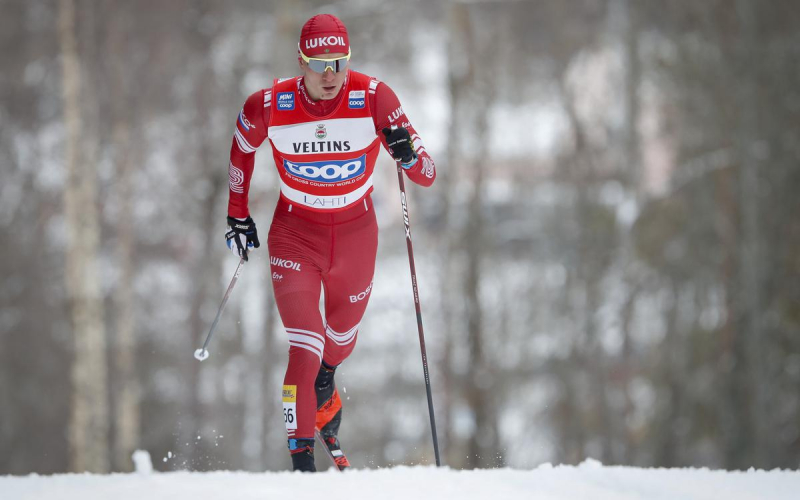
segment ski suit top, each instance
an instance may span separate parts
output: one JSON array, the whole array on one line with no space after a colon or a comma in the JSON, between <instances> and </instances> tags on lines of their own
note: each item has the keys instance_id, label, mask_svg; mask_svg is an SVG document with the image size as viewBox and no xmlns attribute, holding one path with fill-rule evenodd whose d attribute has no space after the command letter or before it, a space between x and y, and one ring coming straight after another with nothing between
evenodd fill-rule
<instances>
[{"instance_id":1,"label":"ski suit top","mask_svg":"<svg viewBox=\"0 0 800 500\"><path fill-rule=\"evenodd\" d=\"M256 149L268 138L272 147L275 163L279 173L282 199L312 211L341 211L365 199L372 192L372 174L378 151L378 140L389 151L381 129L395 125L408 129L419 159L406 173L413 182L425 186L431 185L436 177L435 166L421 139L405 114L396 95L388 85L368 75L349 70L337 98L326 101L312 101L308 95L302 77L275 80L272 87L259 90L249 96L238 116L230 153L228 215L239 218L249 217L248 195L253 169Z\"/></svg>"}]
</instances>

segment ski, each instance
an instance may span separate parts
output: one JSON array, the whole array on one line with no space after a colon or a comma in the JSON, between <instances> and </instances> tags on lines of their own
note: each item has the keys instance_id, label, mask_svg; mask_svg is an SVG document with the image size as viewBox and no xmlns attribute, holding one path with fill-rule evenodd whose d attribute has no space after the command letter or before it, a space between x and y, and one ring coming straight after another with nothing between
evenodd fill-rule
<instances>
[{"instance_id":1,"label":"ski","mask_svg":"<svg viewBox=\"0 0 800 500\"><path fill-rule=\"evenodd\" d=\"M324 449L327 455L331 461L338 471L343 472L343 469L341 469L336 461L336 459L321 434L319 430L315 428L315 435L317 439Z\"/></svg>"}]
</instances>

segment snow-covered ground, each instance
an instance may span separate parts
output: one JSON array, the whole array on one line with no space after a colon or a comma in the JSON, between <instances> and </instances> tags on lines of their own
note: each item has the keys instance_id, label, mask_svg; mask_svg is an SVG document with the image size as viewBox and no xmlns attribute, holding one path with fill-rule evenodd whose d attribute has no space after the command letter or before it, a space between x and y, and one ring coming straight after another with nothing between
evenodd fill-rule
<instances>
[{"instance_id":1,"label":"snow-covered ground","mask_svg":"<svg viewBox=\"0 0 800 500\"><path fill-rule=\"evenodd\" d=\"M71 474L50 476L0 477L0 498L10 500L155 500L284 499L296 497L356 500L490 499L573 500L746 500L797 500L800 496L800 471L763 471L731 472L702 469L643 469L627 467L608 467L590 459L579 466L542 466L528 471L507 469L461 471L431 467L400 467L378 470L354 470L343 474L331 469L319 474L219 472L204 473L182 472L158 473L143 472L107 475Z\"/></svg>"}]
</instances>

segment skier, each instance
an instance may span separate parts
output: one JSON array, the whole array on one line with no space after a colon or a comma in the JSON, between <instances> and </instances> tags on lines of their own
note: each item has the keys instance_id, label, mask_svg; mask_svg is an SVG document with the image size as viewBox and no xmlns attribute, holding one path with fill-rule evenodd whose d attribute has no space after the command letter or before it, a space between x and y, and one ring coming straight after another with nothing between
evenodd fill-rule
<instances>
[{"instance_id":1,"label":"skier","mask_svg":"<svg viewBox=\"0 0 800 500\"><path fill-rule=\"evenodd\" d=\"M268 138L280 178L280 195L267 238L275 300L289 340L289 358L282 392L285 426L294 470L316 472L314 460L315 427L319 431L340 470L351 466L341 449L337 436L342 416L342 404L334 380L335 370L352 352L372 288L377 246L377 225L371 199L373 170L381 142L413 182L429 187L435 179L435 165L392 90L376 78L351 70L349 38L344 24L334 15L322 14L310 18L302 28L298 46L298 64L303 75L274 81L272 86L250 94L238 116L230 155L227 245L236 255L247 260L249 252L260 246L257 230L248 208L248 194L256 149ZM320 287L324 287L324 318L319 311Z\"/></svg>"}]
</instances>

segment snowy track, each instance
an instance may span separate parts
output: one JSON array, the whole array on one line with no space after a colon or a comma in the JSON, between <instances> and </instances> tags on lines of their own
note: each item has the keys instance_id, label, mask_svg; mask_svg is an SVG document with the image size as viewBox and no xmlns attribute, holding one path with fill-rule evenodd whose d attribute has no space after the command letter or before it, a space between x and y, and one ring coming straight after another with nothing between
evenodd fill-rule
<instances>
[{"instance_id":1,"label":"snowy track","mask_svg":"<svg viewBox=\"0 0 800 500\"><path fill-rule=\"evenodd\" d=\"M797 500L800 496L800 471L764 471L730 472L699 469L641 469L625 467L605 467L594 461L588 461L578 466L542 466L532 471L504 470L459 471L429 467L401 467L379 470L359 470L341 474L335 471L302 476L302 498L338 498L350 500L497 499L506 498L540 500L635 500L745 500ZM175 472L143 474L27 476L23 477L0 476L0 498L11 500L55 499L64 500L158 500L279 499L296 498L300 476L289 472L275 473L215 472L207 473Z\"/></svg>"}]
</instances>

